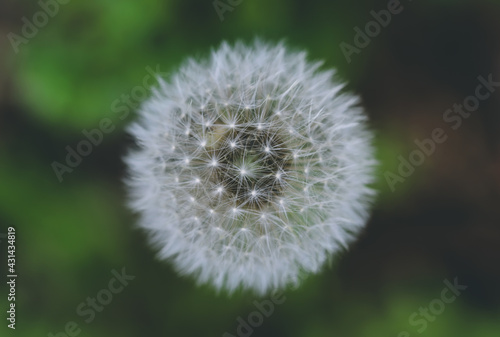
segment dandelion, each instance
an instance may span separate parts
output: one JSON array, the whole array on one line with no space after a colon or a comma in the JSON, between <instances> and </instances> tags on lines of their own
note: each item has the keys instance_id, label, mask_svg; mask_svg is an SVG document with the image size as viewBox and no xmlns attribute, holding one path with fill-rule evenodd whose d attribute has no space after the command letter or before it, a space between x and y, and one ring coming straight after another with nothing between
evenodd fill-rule
<instances>
[{"instance_id":1,"label":"dandelion","mask_svg":"<svg viewBox=\"0 0 500 337\"><path fill-rule=\"evenodd\" d=\"M343 85L334 76L334 71L319 71L320 63L308 63L305 53L287 51L283 44L271 45L256 41L252 45L224 43L205 61L188 60L167 82L163 81L139 112L139 120L128 128L139 146L125 157L129 168L130 207L141 215L139 225L148 232L151 243L158 249L159 258L171 260L180 274L193 276L200 283L210 283L217 289L232 292L240 287L250 289L259 294L291 285L297 285L304 274L318 272L328 258L346 248L365 224L373 191L368 186L373 180L374 159L370 133L366 127L366 117L357 105L358 98L342 91Z\"/></svg>"}]
</instances>

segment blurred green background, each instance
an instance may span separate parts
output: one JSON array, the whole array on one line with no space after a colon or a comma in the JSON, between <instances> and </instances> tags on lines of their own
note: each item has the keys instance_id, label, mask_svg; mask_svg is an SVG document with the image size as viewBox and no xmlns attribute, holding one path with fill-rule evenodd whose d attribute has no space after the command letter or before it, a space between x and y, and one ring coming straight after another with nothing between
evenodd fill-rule
<instances>
[{"instance_id":1,"label":"blurred green background","mask_svg":"<svg viewBox=\"0 0 500 337\"><path fill-rule=\"evenodd\" d=\"M142 232L134 228L136 218L124 205L126 197L121 181L125 171L121 158L132 141L124 131L146 91L141 89L148 67L169 74L188 56L205 56L223 40L252 40L255 35L270 41L286 40L290 47L307 50L312 60L325 60L325 68L335 67L352 91L360 95L377 136L376 145L381 163L377 188L381 191L366 229L352 247L318 275L309 277L299 289L284 292L285 302L275 306L273 314L253 329L253 336L321 337L500 336L500 93L494 92L456 131L443 121L443 112L473 93L481 76L500 80L500 3L496 1L401 0L402 11L348 62L339 46L343 42L354 45L355 27L363 29L373 18L369 11L386 9L389 1L381 1L205 0L102 0L72 1L47 8L54 16L37 15L44 7L35 0L0 0L0 227L1 234L10 226L17 228L17 330L7 329L6 238L0 237L0 306L3 312L0 336L61 336L68 321L76 322L79 336L238 336L238 316L245 320L257 309L253 301L265 301L250 294L218 295L209 287L197 287L191 278L179 277L168 263L157 261ZM398 171L399 154L406 158L415 147L414 140L428 138L436 127L444 129L449 137L410 177L390 188L384 173ZM64 164L68 146L74 149L85 137L82 131L95 129L108 117L114 127L72 171L57 177L52 166L55 161ZM95 297L123 267L134 279L89 321L76 308L89 297ZM469 287L442 311L438 302L446 279ZM441 313L418 323L413 315L430 306ZM40 28L28 29L23 17L33 24L35 15Z\"/></svg>"}]
</instances>

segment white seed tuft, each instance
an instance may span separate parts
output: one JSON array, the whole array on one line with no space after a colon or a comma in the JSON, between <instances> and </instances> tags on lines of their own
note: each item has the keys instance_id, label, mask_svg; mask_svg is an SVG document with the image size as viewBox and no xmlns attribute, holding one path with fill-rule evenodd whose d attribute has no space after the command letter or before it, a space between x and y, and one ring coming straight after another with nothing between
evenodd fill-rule
<instances>
[{"instance_id":1,"label":"white seed tuft","mask_svg":"<svg viewBox=\"0 0 500 337\"><path fill-rule=\"evenodd\" d=\"M147 231L161 258L170 260L181 274L192 275L201 283L210 283L216 288L232 292L240 287L251 289L260 294L298 283L302 273L317 273L328 257L346 248L365 224L368 214L368 206L374 193L368 186L372 182L375 162L371 142L372 136L365 126L366 117L357 105L357 97L339 91L342 86L332 72L319 71L320 63L308 63L304 53L288 52L282 43L275 46L256 41L252 46L239 43L233 46L224 43L204 62L190 60L166 82L162 82L152 98L145 102L139 112L139 120L130 126L129 131L137 140L138 148L126 156L129 171L130 207L141 214L139 225Z\"/></svg>"}]
</instances>

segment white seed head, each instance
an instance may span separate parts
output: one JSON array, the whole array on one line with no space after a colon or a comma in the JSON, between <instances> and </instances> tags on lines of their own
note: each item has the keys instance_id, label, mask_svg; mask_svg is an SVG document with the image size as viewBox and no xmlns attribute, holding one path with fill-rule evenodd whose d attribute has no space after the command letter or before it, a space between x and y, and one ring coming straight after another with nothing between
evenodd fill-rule
<instances>
[{"instance_id":1,"label":"white seed head","mask_svg":"<svg viewBox=\"0 0 500 337\"><path fill-rule=\"evenodd\" d=\"M305 54L287 51L283 44L271 45L257 41L251 45L239 43L233 46L224 43L205 61L188 60L167 82L162 81L160 86L139 111L139 120L128 128L139 146L125 157L129 170L128 184L132 209L140 213L140 226L147 231L161 258L171 260L180 273L194 276L201 283L210 283L217 288L231 292L239 287L251 289L260 294L299 283L301 274L318 272L326 259L346 247L365 224L373 192L367 185L373 181L374 156L371 142L372 134L365 128L366 117L357 106L357 98L341 91L343 84L336 79L333 71L319 71L320 63L308 63Z\"/></svg>"}]
</instances>

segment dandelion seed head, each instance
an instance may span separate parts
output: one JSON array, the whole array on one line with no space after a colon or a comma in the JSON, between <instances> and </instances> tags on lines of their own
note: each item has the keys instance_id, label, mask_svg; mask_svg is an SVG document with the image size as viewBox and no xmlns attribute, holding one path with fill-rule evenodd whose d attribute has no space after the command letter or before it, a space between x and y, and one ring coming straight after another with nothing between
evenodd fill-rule
<instances>
[{"instance_id":1,"label":"dandelion seed head","mask_svg":"<svg viewBox=\"0 0 500 337\"><path fill-rule=\"evenodd\" d=\"M224 43L204 62L188 61L156 90L155 95L143 104L139 112L139 119L129 127L129 131L138 141L138 147L126 156L129 169L128 185L131 208L141 215L139 225L150 233L150 241L158 249L160 258L170 260L181 274L191 275L200 283L210 283L217 289L232 292L241 287L261 294L298 283L299 275L318 272L329 257L343 249L364 226L373 192L368 186L372 181L375 162L371 142L372 136L366 127L366 117L358 106L356 96L338 91L340 84L332 72L319 71L320 64L308 62L304 53L290 52L282 44L272 45L257 41L250 45Z\"/></svg>"}]
</instances>

